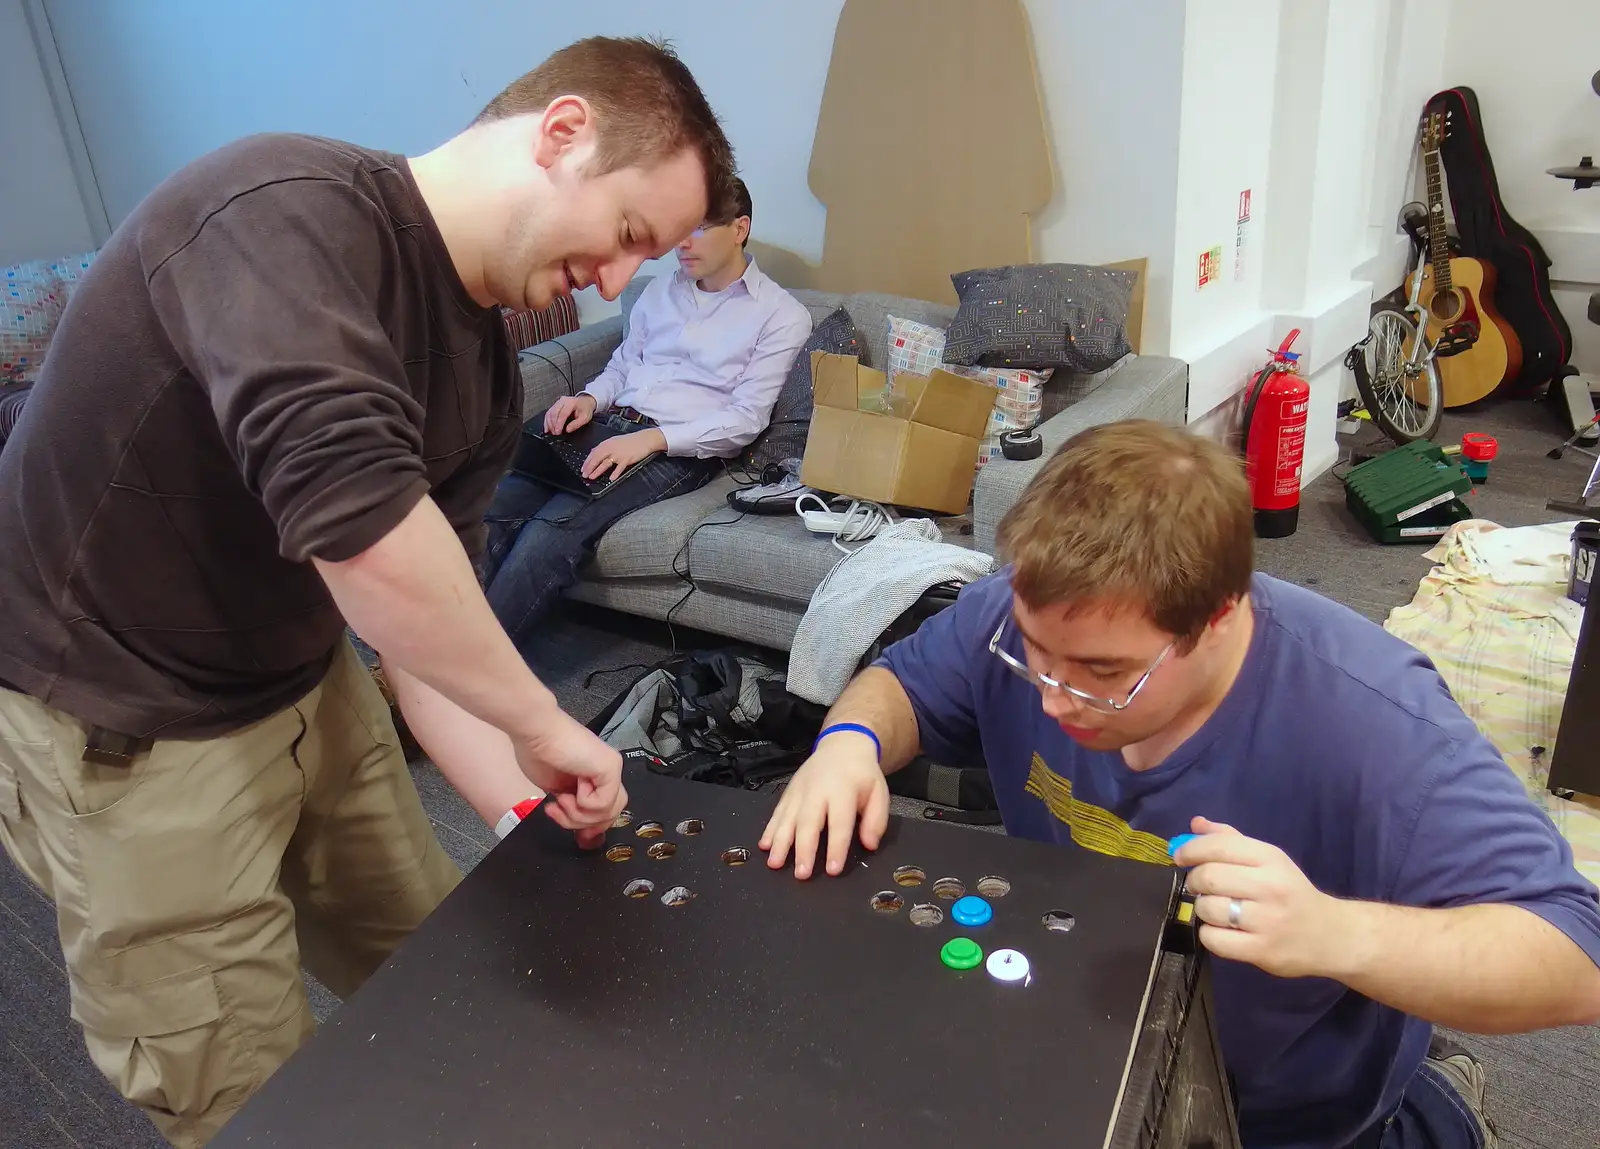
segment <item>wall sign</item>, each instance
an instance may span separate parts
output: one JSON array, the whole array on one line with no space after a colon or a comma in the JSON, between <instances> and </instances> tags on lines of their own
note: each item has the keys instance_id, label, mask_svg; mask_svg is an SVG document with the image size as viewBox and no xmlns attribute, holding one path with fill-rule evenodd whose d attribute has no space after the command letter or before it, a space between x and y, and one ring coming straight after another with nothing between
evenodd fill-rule
<instances>
[{"instance_id":1,"label":"wall sign","mask_svg":"<svg viewBox=\"0 0 1600 1149\"><path fill-rule=\"evenodd\" d=\"M1252 193L1251 189L1246 189L1240 193L1236 226L1234 277L1235 281L1242 281L1245 277L1246 253L1249 227L1251 216L1251 207Z\"/></svg>"}]
</instances>

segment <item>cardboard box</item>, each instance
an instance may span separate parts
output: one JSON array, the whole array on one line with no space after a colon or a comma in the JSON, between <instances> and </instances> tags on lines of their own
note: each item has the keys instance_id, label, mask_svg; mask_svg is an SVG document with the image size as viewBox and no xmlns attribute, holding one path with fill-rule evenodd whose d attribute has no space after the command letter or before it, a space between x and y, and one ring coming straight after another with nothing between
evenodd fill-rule
<instances>
[{"instance_id":1,"label":"cardboard box","mask_svg":"<svg viewBox=\"0 0 1600 1149\"><path fill-rule=\"evenodd\" d=\"M801 481L820 490L876 502L955 514L965 510L970 497L978 452L998 392L991 386L937 369L928 377L900 374L891 393L883 372L861 366L856 357L813 351L814 411L802 464Z\"/></svg>"}]
</instances>

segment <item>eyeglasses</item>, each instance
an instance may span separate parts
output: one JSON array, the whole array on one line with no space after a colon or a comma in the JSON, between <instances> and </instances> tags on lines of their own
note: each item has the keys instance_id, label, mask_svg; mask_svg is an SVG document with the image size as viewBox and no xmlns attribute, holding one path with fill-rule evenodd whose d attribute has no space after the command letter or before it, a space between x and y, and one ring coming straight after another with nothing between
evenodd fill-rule
<instances>
[{"instance_id":1,"label":"eyeglasses","mask_svg":"<svg viewBox=\"0 0 1600 1149\"><path fill-rule=\"evenodd\" d=\"M1096 709L1117 712L1125 710L1134 700L1174 647L1176 639L1165 646L1120 702L1082 691L1056 678L1035 671L1025 663L1001 648L1000 643L1009 619L1005 617L996 629L988 645L989 652L999 658L1013 674L1040 689L1055 689L1069 694Z\"/></svg>"},{"instance_id":2,"label":"eyeglasses","mask_svg":"<svg viewBox=\"0 0 1600 1149\"><path fill-rule=\"evenodd\" d=\"M706 222L695 228L690 234L690 238L701 238L705 235L707 231L718 228L730 226L735 223L740 219L745 219L745 216L738 216L731 220L726 221L722 223L716 223Z\"/></svg>"}]
</instances>

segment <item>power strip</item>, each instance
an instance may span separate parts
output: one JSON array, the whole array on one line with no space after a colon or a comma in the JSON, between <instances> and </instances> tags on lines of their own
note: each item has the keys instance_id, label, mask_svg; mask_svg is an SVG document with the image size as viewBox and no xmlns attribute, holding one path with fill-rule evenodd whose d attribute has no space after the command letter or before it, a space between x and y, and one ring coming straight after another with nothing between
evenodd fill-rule
<instances>
[{"instance_id":1,"label":"power strip","mask_svg":"<svg viewBox=\"0 0 1600 1149\"><path fill-rule=\"evenodd\" d=\"M814 533L825 534L837 534L846 524L846 516L844 512L808 510L801 514L806 529ZM862 516L858 513L851 521L852 525L859 527L864 524Z\"/></svg>"},{"instance_id":2,"label":"power strip","mask_svg":"<svg viewBox=\"0 0 1600 1149\"><path fill-rule=\"evenodd\" d=\"M808 531L832 536L832 546L848 554L854 549L845 543L864 544L894 522L893 516L884 508L872 502L851 501L843 511L832 510L820 495L807 493L795 500L795 509Z\"/></svg>"}]
</instances>

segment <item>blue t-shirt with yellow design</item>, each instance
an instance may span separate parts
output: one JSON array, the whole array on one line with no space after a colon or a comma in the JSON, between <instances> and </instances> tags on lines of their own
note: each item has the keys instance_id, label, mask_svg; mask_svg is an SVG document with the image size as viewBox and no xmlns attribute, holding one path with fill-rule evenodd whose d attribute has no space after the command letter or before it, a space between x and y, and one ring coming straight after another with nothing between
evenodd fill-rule
<instances>
[{"instance_id":1,"label":"blue t-shirt with yellow design","mask_svg":"<svg viewBox=\"0 0 1600 1149\"><path fill-rule=\"evenodd\" d=\"M1571 850L1497 753L1453 700L1431 663L1418 651L1357 614L1312 592L1257 574L1251 587L1256 629L1238 680L1206 724L1156 768L1135 773L1118 754L1085 750L1043 713L1038 692L987 651L989 640L1012 606L1007 571L966 587L958 602L886 652L878 664L894 671L913 703L925 754L948 764L987 764L1007 832L1169 866L1166 844L1199 814L1284 849L1319 889L1335 896L1429 907L1497 901L1521 905L1562 930L1600 964L1600 910L1595 889L1573 868ZM1426 1054L1431 1027L1327 979L1279 979L1246 964L1218 960L1212 968L1220 1041L1237 1090L1243 1139L1250 1149L1315 1149L1339 1145L1392 1110ZM1023 657L1014 628L1008 628L1008 652Z\"/></svg>"}]
</instances>

